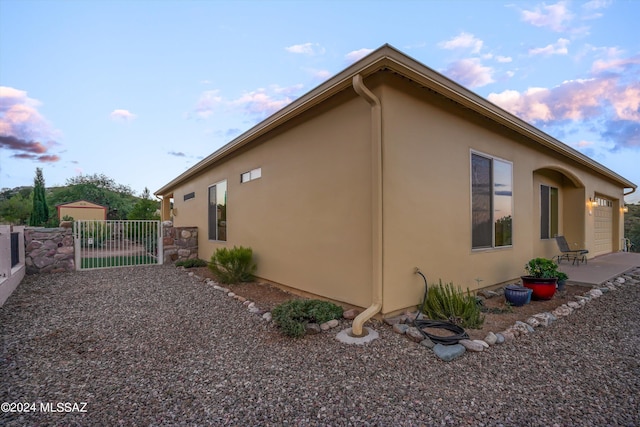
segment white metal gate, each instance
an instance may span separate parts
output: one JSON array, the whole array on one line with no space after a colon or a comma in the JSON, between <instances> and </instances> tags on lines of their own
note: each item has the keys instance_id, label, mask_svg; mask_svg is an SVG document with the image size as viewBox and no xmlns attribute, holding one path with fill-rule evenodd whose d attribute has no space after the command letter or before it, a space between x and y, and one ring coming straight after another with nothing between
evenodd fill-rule
<instances>
[{"instance_id":1,"label":"white metal gate","mask_svg":"<svg viewBox=\"0 0 640 427\"><path fill-rule=\"evenodd\" d=\"M80 220L74 222L75 263L78 270L119 267L139 265L162 264L163 255L162 242L162 229L160 221L148 220Z\"/></svg>"}]
</instances>

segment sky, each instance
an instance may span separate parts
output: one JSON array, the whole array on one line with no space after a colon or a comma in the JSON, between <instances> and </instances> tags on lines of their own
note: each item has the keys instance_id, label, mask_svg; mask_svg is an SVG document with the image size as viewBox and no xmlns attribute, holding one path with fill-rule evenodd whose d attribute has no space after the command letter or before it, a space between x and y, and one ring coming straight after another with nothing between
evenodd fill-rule
<instances>
[{"instance_id":1,"label":"sky","mask_svg":"<svg viewBox=\"0 0 640 427\"><path fill-rule=\"evenodd\" d=\"M640 173L640 0L542 1L206 1L140 0L118 1L0 0L0 189L32 185L36 168L42 168L47 187L57 186L78 175L104 174L140 194L146 186L152 193L231 140L386 42L639 185ZM640 202L640 190L626 199L627 203Z\"/></svg>"}]
</instances>

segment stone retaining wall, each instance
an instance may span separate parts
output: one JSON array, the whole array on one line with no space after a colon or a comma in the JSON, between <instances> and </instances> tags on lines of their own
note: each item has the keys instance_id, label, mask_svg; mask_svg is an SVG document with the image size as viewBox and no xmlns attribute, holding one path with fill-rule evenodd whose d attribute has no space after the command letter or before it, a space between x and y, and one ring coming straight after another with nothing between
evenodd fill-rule
<instances>
[{"instance_id":1,"label":"stone retaining wall","mask_svg":"<svg viewBox=\"0 0 640 427\"><path fill-rule=\"evenodd\" d=\"M196 258L198 257L198 227L173 227L172 221L166 221L162 223L163 229L163 247L164 251L163 258L163 263L168 264L178 261Z\"/></svg>"},{"instance_id":2,"label":"stone retaining wall","mask_svg":"<svg viewBox=\"0 0 640 427\"><path fill-rule=\"evenodd\" d=\"M72 229L68 227L50 228L33 228L29 227L24 230L26 273L29 274L75 271L75 258L74 241Z\"/></svg>"},{"instance_id":3,"label":"stone retaining wall","mask_svg":"<svg viewBox=\"0 0 640 427\"><path fill-rule=\"evenodd\" d=\"M25 228L24 233L26 274L62 272L75 270L75 253L72 223L63 222L59 228ZM173 227L172 223L168 221L163 223L163 263L167 264L182 260L198 258L198 227Z\"/></svg>"}]
</instances>

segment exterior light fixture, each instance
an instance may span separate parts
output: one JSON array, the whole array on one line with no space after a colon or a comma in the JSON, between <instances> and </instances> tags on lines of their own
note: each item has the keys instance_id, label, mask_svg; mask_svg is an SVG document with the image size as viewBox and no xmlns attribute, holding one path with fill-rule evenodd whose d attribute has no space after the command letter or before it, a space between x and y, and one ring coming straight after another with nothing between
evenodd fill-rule
<instances>
[{"instance_id":1,"label":"exterior light fixture","mask_svg":"<svg viewBox=\"0 0 640 427\"><path fill-rule=\"evenodd\" d=\"M622 209L623 213L628 213L629 211L629 210L628 206L624 205L623 205Z\"/></svg>"}]
</instances>

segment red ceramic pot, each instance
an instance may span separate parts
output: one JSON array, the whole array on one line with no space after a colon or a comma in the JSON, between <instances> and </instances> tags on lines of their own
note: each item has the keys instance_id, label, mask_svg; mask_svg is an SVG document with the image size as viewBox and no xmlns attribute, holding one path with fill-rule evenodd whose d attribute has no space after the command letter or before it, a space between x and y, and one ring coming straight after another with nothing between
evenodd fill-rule
<instances>
[{"instance_id":1,"label":"red ceramic pot","mask_svg":"<svg viewBox=\"0 0 640 427\"><path fill-rule=\"evenodd\" d=\"M524 286L527 288L532 289L532 298L539 300L547 300L551 299L554 295L556 291L557 279L555 278L536 278L532 276L522 276L521 278Z\"/></svg>"}]
</instances>

